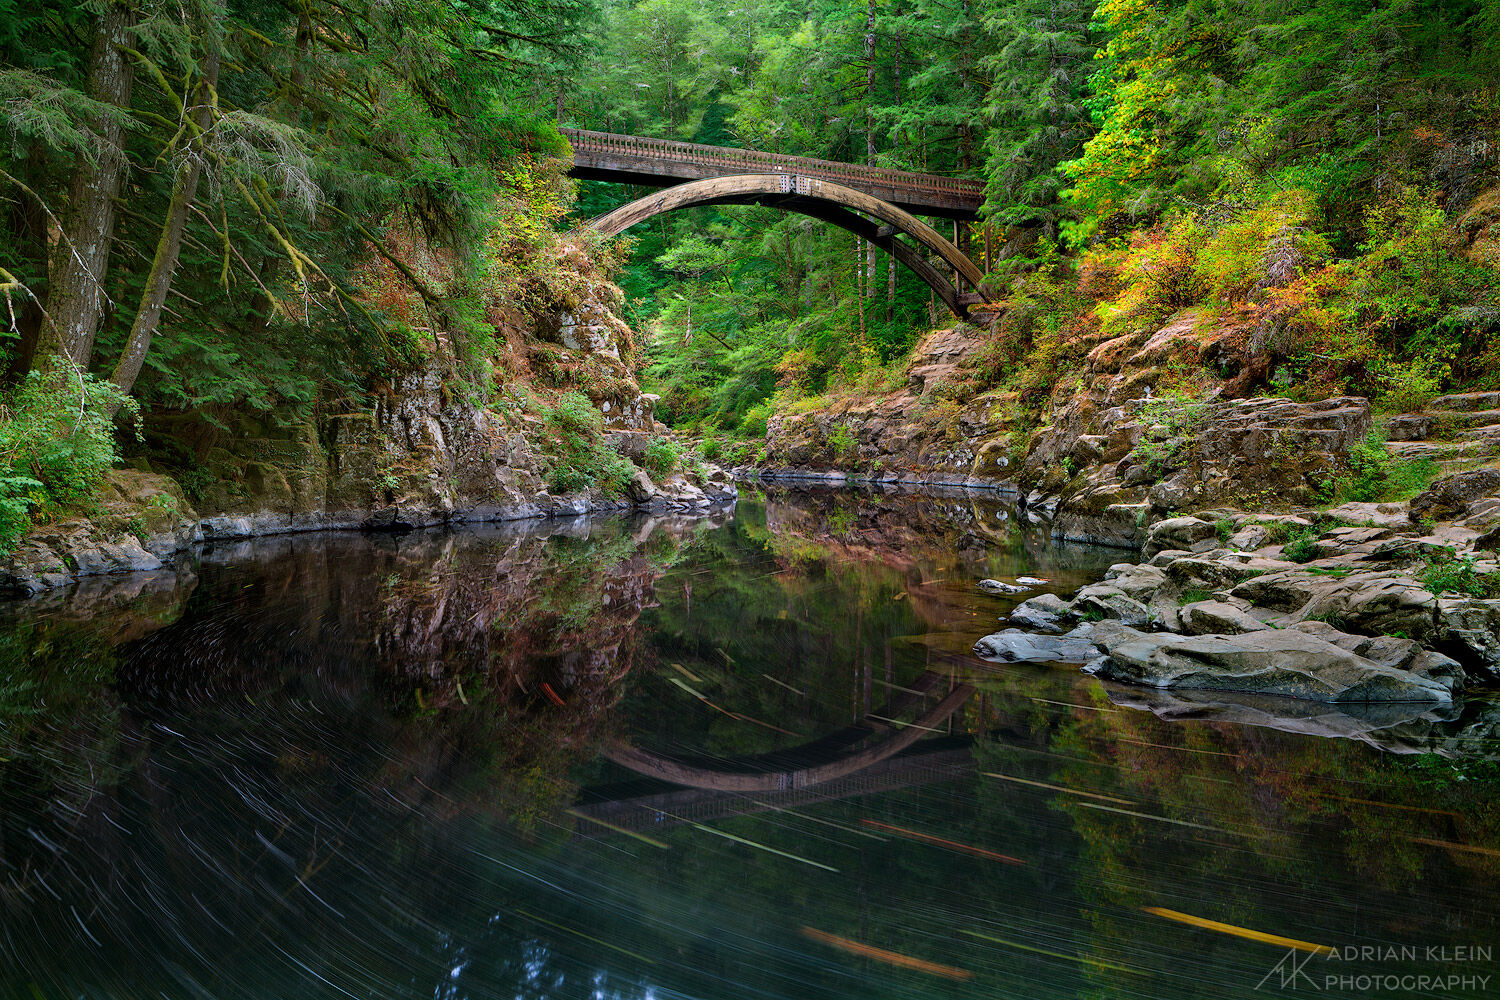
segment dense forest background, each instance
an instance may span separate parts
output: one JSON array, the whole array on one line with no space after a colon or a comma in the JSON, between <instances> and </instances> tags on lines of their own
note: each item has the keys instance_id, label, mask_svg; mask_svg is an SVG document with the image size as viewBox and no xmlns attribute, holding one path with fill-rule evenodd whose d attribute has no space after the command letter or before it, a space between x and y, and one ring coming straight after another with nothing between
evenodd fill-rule
<instances>
[{"instance_id":1,"label":"dense forest background","mask_svg":"<svg viewBox=\"0 0 1500 1000\"><path fill-rule=\"evenodd\" d=\"M1226 3L1221 0L752 0L727 6L694 0L198 0L0 0L0 193L0 289L7 297L0 348L8 401L0 425L0 533L84 499L120 449L144 448L189 475L202 441L244 420L294 421L336 401L365 400L400 371L439 357L460 391L501 407L536 408L535 381L513 332L614 277L642 349L627 344L669 423L706 436L708 452L747 455L772 412L901 384L909 349L942 316L923 285L844 231L765 208L704 209L661 217L605 247L572 225L640 192L568 181L559 124L975 177L986 182L985 220L1000 248L992 279L1007 307L955 397L1000 385L1039 408L1103 331L1146 328L1187 307L1246 325L1235 390L1315 396L1357 391L1397 409L1453 385L1500 384L1500 187L1500 4L1493 0ZM1183 372L1178 389L1201 391L1204 373ZM143 412L142 445L128 417Z\"/></svg>"},{"instance_id":2,"label":"dense forest background","mask_svg":"<svg viewBox=\"0 0 1500 1000\"><path fill-rule=\"evenodd\" d=\"M1002 248L996 281L1011 305L972 389L1003 381L1044 397L1077 357L1082 327L1148 325L1185 306L1261 314L1251 378L1297 395L1366 392L1401 406L1417 395L1498 371L1485 338L1497 329L1496 244L1471 252L1453 225L1468 218L1471 238L1500 208L1493 188L1500 163L1500 4L1406 2L1225 3L1214 0L980 0L710 5L687 0L606 3L598 51L581 80L558 77L558 109L569 125L981 178L987 186L986 218ZM873 389L900 383L902 357L929 324L946 320L918 281L840 231L802 218L749 207L659 217L642 233L624 282L637 325L651 333L649 378L679 425L759 437L768 414L831 388ZM578 208L591 213L623 195L591 184Z\"/></svg>"}]
</instances>

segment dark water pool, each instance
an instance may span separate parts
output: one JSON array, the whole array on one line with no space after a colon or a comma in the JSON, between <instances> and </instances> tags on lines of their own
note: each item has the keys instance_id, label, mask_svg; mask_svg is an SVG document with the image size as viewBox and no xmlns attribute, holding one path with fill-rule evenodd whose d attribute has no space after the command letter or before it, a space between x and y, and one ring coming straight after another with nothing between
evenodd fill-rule
<instances>
[{"instance_id":1,"label":"dark water pool","mask_svg":"<svg viewBox=\"0 0 1500 1000\"><path fill-rule=\"evenodd\" d=\"M1500 783L1493 711L1481 704L1452 719L1336 719L1266 707L1154 703L1065 667L982 664L968 650L1014 602L977 592L977 579L1038 575L1061 593L1100 577L1119 552L1053 545L991 499L786 493L708 520L609 520L398 536L306 536L210 550L179 574L97 582L74 594L0 604L0 996L34 998L1048 997L1481 996L1500 994Z\"/></svg>"}]
</instances>

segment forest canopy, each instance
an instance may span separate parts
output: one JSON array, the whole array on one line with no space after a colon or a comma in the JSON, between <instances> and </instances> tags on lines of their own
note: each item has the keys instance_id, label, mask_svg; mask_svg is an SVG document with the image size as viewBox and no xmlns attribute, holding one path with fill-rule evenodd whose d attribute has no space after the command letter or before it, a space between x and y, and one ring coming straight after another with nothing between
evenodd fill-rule
<instances>
[{"instance_id":1,"label":"forest canopy","mask_svg":"<svg viewBox=\"0 0 1500 1000\"><path fill-rule=\"evenodd\" d=\"M67 392L108 416L141 410L167 450L181 445L165 414L224 429L234 414L306 414L326 400L355 399L437 352L482 396L507 380L496 310L529 314L574 297L567 284L604 276L625 251L625 314L648 347L643 375L670 423L707 434L760 438L769 416L832 391L869 393L902 384L907 355L923 331L949 320L924 284L860 238L818 221L758 207L695 209L656 218L610 248L569 235L576 223L642 193L616 184L570 182L560 125L735 146L973 178L985 183L983 218L960 235L1008 306L964 395L999 384L1034 402L1081 363L1083 334L1147 326L1182 308L1255 319L1240 387L1304 395L1360 391L1395 407L1447 387L1496 379L1500 194L1500 4L1495 0L1282 3L1175 0L751 1L727 6L695 0L188 0L0 0L0 97L7 141L0 149L0 286L7 298L3 364L9 393L64 414ZM33 506L70 489L9 456L0 497ZM594 277L570 273L570 241L599 264Z\"/></svg>"},{"instance_id":2,"label":"forest canopy","mask_svg":"<svg viewBox=\"0 0 1500 1000\"><path fill-rule=\"evenodd\" d=\"M596 57L562 103L564 124L978 178L987 184L985 219L1001 247L996 278L1021 302L1024 326L1001 353L1017 378L1026 355L1098 298L1076 288L1077 263L1135 289L1127 301L1110 303L1113 318L1198 304L1235 308L1258 290L1196 275L1258 272L1273 255L1298 273L1339 263L1319 284L1282 293L1282 380L1311 378L1317 389L1378 392L1393 381L1471 377L1484 365L1483 335L1495 325L1493 258L1407 259L1414 246L1449 241L1454 222L1489 210L1500 159L1500 4L1401 2L1226 3L1209 0L1007 0L736 4L730 9L687 0L606 3ZM640 241L625 283L636 323L652 331L651 373L672 417L693 426L758 435L770 410L831 386L880 387L900 380L890 367L941 314L920 282L841 231L801 218L749 207L680 213L631 232ZM584 215L613 204L627 194L593 184L579 205ZM1345 366L1312 365L1303 347L1353 354ZM1160 273L1184 288L1163 297L1141 293ZM1203 236L1221 233L1214 259L1195 259ZM1374 332L1370 350L1323 342L1336 334L1356 342ZM1395 262L1405 281L1376 278Z\"/></svg>"}]
</instances>

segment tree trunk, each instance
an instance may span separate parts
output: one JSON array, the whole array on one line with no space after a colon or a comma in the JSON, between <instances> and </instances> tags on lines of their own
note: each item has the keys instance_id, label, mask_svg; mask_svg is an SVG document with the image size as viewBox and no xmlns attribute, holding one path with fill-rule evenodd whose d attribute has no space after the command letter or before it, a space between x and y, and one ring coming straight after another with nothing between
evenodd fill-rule
<instances>
[{"instance_id":1,"label":"tree trunk","mask_svg":"<svg viewBox=\"0 0 1500 1000\"><path fill-rule=\"evenodd\" d=\"M898 30L895 37L894 56L894 85L897 109L904 107L904 99L902 89L901 63L904 35L902 31ZM887 254L888 272L886 315L887 324L894 322L894 307L897 284L897 262L894 256ZM892 135L892 144L894 149L899 150L901 145L901 134L898 128ZM897 17L902 13L899 3L896 9Z\"/></svg>"},{"instance_id":2,"label":"tree trunk","mask_svg":"<svg viewBox=\"0 0 1500 1000\"><path fill-rule=\"evenodd\" d=\"M203 76L196 89L190 116L198 132L187 145L183 161L176 170L170 204L132 329L113 375L113 380L124 394L130 393L139 374L156 328L178 263L188 213L194 201L201 168L201 137L211 124L211 108L219 72L219 52L212 46L203 61Z\"/></svg>"},{"instance_id":3,"label":"tree trunk","mask_svg":"<svg viewBox=\"0 0 1500 1000\"><path fill-rule=\"evenodd\" d=\"M876 155L874 100L877 74L875 61L876 43L876 0L868 0L864 45L864 54L866 65L866 163L874 166ZM868 242L865 247L866 251L864 295L873 300L876 283L876 248L873 242Z\"/></svg>"},{"instance_id":4,"label":"tree trunk","mask_svg":"<svg viewBox=\"0 0 1500 1000\"><path fill-rule=\"evenodd\" d=\"M62 223L65 238L59 239L53 252L48 307L52 322L45 326L37 346L37 354L66 354L79 367L87 369L106 301L103 285L109 260L115 220L115 205L127 167L121 124L105 118L90 124L103 141L96 162L81 159L71 182L68 204ZM133 82L133 67L123 49L130 46L129 31L135 20L135 11L125 3L110 3L102 14L90 59L89 83L91 95L101 102L123 108L129 107Z\"/></svg>"}]
</instances>

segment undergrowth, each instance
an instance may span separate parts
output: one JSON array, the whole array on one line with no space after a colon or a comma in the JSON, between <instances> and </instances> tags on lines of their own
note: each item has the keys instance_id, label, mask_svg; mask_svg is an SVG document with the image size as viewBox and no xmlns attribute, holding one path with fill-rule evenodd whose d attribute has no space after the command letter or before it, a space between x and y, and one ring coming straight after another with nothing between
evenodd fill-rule
<instances>
[{"instance_id":1,"label":"undergrowth","mask_svg":"<svg viewBox=\"0 0 1500 1000\"><path fill-rule=\"evenodd\" d=\"M1401 460L1388 451L1384 437L1377 431L1371 431L1364 441L1351 450L1349 457L1349 474L1338 481L1335 493L1335 502L1400 502L1408 500L1425 490L1440 473L1437 463L1428 457L1411 461Z\"/></svg>"},{"instance_id":2,"label":"undergrowth","mask_svg":"<svg viewBox=\"0 0 1500 1000\"><path fill-rule=\"evenodd\" d=\"M634 478L635 468L630 462L610 447L604 437L602 415L587 397L577 392L562 393L552 405L543 409L543 418L551 437L552 452L549 456L545 480L549 492L559 496L590 488L596 488L606 496L619 496Z\"/></svg>"},{"instance_id":3,"label":"undergrowth","mask_svg":"<svg viewBox=\"0 0 1500 1000\"><path fill-rule=\"evenodd\" d=\"M1451 593L1480 598L1500 597L1500 572L1477 570L1478 557L1472 554L1459 555L1450 546L1428 556L1426 567L1419 573L1419 578L1429 591L1436 595Z\"/></svg>"},{"instance_id":4,"label":"undergrowth","mask_svg":"<svg viewBox=\"0 0 1500 1000\"><path fill-rule=\"evenodd\" d=\"M119 459L111 415L117 408L133 419L139 411L136 403L110 382L99 380L58 359L48 369L32 371L0 408L0 551L9 551L31 525L69 513L88 513L97 509L99 491L107 472Z\"/></svg>"}]
</instances>

